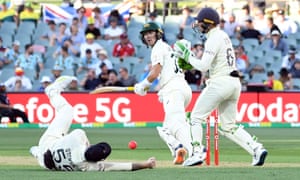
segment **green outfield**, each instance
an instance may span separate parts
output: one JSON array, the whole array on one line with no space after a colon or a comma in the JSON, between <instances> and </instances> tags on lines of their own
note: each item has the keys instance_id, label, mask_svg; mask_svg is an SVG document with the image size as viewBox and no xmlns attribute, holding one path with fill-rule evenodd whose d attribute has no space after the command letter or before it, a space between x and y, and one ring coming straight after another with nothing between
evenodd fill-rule
<instances>
[{"instance_id":1,"label":"green outfield","mask_svg":"<svg viewBox=\"0 0 300 180\"><path fill-rule=\"evenodd\" d=\"M31 146L36 144L40 136L45 129L23 128L25 129L10 128L6 129L0 129L0 175L1 179L14 179L18 180L23 179L87 179L144 179L156 180L161 179L173 179L222 179L226 180L239 179L249 179L253 180L260 179L290 179L299 179L300 171L300 128L247 128L249 132L258 136L260 141L264 143L269 152L265 166L261 167L253 167L250 165L251 161L251 157L243 150L223 137L220 137L220 165L217 167L204 165L195 167L185 168L178 166L172 165L172 160L166 145L161 141L154 128L89 128L85 129L92 144L101 141L106 141L110 143L113 149L112 153L107 161L134 161L136 162L144 160L151 156L155 156L157 160L157 168L150 170L144 170L133 172L51 172L40 168L34 158L30 156L28 151ZM136 140L139 147L135 150L128 150L127 143L132 139Z\"/></svg>"}]
</instances>

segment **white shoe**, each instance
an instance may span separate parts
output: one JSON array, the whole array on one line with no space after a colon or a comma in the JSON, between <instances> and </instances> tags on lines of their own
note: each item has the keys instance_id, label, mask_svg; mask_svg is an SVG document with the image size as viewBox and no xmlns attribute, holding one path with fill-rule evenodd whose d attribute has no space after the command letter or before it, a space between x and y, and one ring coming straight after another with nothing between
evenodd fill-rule
<instances>
[{"instance_id":1,"label":"white shoe","mask_svg":"<svg viewBox=\"0 0 300 180\"><path fill-rule=\"evenodd\" d=\"M52 93L59 93L65 89L72 81L76 79L74 76L61 76L55 80L54 83L50 84L45 90L46 94L51 97Z\"/></svg>"},{"instance_id":2,"label":"white shoe","mask_svg":"<svg viewBox=\"0 0 300 180\"><path fill-rule=\"evenodd\" d=\"M254 151L253 159L252 164L254 166L262 166L264 164L266 157L268 153L266 149L261 146L259 147L257 147Z\"/></svg>"},{"instance_id":3,"label":"white shoe","mask_svg":"<svg viewBox=\"0 0 300 180\"><path fill-rule=\"evenodd\" d=\"M40 152L39 147L37 146L33 146L29 149L31 150L29 151L32 156L36 158L39 156Z\"/></svg>"},{"instance_id":4,"label":"white shoe","mask_svg":"<svg viewBox=\"0 0 300 180\"><path fill-rule=\"evenodd\" d=\"M185 161L185 157L187 153L187 152L181 143L178 148L175 149L175 157L173 161L174 164L181 164Z\"/></svg>"},{"instance_id":5,"label":"white shoe","mask_svg":"<svg viewBox=\"0 0 300 180\"><path fill-rule=\"evenodd\" d=\"M204 147L202 152L194 152L193 155L183 162L183 166L190 166L201 165L205 160L207 155L206 152L206 151Z\"/></svg>"}]
</instances>

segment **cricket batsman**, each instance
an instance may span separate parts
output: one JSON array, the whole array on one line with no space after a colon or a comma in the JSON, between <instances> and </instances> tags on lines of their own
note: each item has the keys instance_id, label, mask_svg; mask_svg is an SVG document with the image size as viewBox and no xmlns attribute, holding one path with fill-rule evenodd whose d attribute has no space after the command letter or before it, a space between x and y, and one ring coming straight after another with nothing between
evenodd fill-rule
<instances>
[{"instance_id":1,"label":"cricket batsman","mask_svg":"<svg viewBox=\"0 0 300 180\"><path fill-rule=\"evenodd\" d=\"M140 33L141 40L144 44L152 49L151 54L151 61L152 67L150 72L146 78L141 82L134 85L134 92L139 95L144 96L154 80L158 78L160 89L158 93L160 102L162 102L165 114L164 122L162 127L156 127L160 136L165 142L169 148L174 159L173 164L182 164L184 161L187 154L192 156L192 151L191 138L189 128L189 124L186 122L185 109L191 101L192 91L185 79L182 69L178 66L176 57L172 48L165 42L162 39L163 32L157 24L153 22L145 23Z\"/></svg>"},{"instance_id":2,"label":"cricket batsman","mask_svg":"<svg viewBox=\"0 0 300 180\"><path fill-rule=\"evenodd\" d=\"M206 39L204 49L203 55L201 59L196 58L187 45L187 40L180 40L175 43L174 48L179 58L179 63L183 69L188 65L191 65L195 68L203 72L209 72L209 79L205 88L197 99L191 113L191 130L194 148L193 155L182 164L185 166L192 166L202 164L206 157L206 153L203 151L204 147L202 143L203 134L202 123L204 123L213 110L217 109L221 126L219 127L220 134L226 137L236 143L247 151L252 157L252 166L262 166L268 153L261 143L257 142L242 126L237 126L235 123L237 112L237 105L241 91L241 84L239 78L239 73L236 67L236 61L233 47L230 39L226 33L218 28L217 26L220 20L218 13L213 9L208 7L201 9L197 16L193 27L200 37Z\"/></svg>"},{"instance_id":3,"label":"cricket batsman","mask_svg":"<svg viewBox=\"0 0 300 180\"><path fill-rule=\"evenodd\" d=\"M109 144L105 142L101 142L93 145L91 145L84 131L80 129L76 129L70 132L69 132L73 117L73 109L72 107L61 94L61 93L71 82L76 77L66 76L62 76L44 90L49 99L51 104L55 109L55 113L56 115L47 129L41 137L37 146L31 147L30 152L38 161L41 166L50 170L61 171L131 171L149 168L154 168L156 162L155 158L151 157L145 163L138 163L124 162L120 163L116 162L107 162L103 161L111 154L111 148Z\"/></svg>"}]
</instances>

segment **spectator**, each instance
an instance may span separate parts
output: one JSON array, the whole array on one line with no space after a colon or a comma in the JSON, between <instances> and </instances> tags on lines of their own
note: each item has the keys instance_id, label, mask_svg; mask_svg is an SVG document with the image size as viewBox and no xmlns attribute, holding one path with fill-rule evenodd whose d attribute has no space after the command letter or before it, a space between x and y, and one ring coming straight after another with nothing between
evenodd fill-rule
<instances>
[{"instance_id":1,"label":"spectator","mask_svg":"<svg viewBox=\"0 0 300 180\"><path fill-rule=\"evenodd\" d=\"M288 53L288 55L284 56L282 60L282 64L281 67L283 68L287 68L289 71L295 62L300 60L300 58L297 54L297 51L295 47L294 46L290 46Z\"/></svg>"},{"instance_id":2,"label":"spectator","mask_svg":"<svg viewBox=\"0 0 300 180\"><path fill-rule=\"evenodd\" d=\"M1 57L0 60L0 67L5 66L3 65L7 65L11 63L15 64L15 63L17 59L20 54L19 48L20 46L20 42L16 40L12 43L13 47L6 50L5 54L4 52L4 57Z\"/></svg>"},{"instance_id":3,"label":"spectator","mask_svg":"<svg viewBox=\"0 0 300 180\"><path fill-rule=\"evenodd\" d=\"M240 26L239 25L237 21L236 23L236 17L234 13L230 13L228 17L228 21L225 22L224 26L224 30L228 35L230 38L234 38L236 37L236 33L240 31L239 30Z\"/></svg>"},{"instance_id":4,"label":"spectator","mask_svg":"<svg viewBox=\"0 0 300 180\"><path fill-rule=\"evenodd\" d=\"M124 85L122 86L134 86L137 82L136 78L130 75L127 68L125 67L121 67L119 70L120 79L119 77L120 82Z\"/></svg>"},{"instance_id":5,"label":"spectator","mask_svg":"<svg viewBox=\"0 0 300 180\"><path fill-rule=\"evenodd\" d=\"M3 46L3 41L1 36L0 39L0 52L4 53L7 49L8 48Z\"/></svg>"},{"instance_id":6,"label":"spectator","mask_svg":"<svg viewBox=\"0 0 300 180\"><path fill-rule=\"evenodd\" d=\"M268 89L276 91L283 91L284 89L282 82L276 79L275 78L274 73L273 71L269 71L268 73L267 71L267 81L264 82L264 83Z\"/></svg>"},{"instance_id":7,"label":"spectator","mask_svg":"<svg viewBox=\"0 0 300 180\"><path fill-rule=\"evenodd\" d=\"M118 19L114 17L113 17L109 19L109 26L104 29L104 39L107 40L119 39L121 34L125 32L123 28L119 26L118 25Z\"/></svg>"},{"instance_id":8,"label":"spectator","mask_svg":"<svg viewBox=\"0 0 300 180\"><path fill-rule=\"evenodd\" d=\"M61 8L70 14L74 16L75 14L76 16L76 9L74 8L74 4L70 1L72 0L63 0L60 6Z\"/></svg>"},{"instance_id":9,"label":"spectator","mask_svg":"<svg viewBox=\"0 0 300 180\"><path fill-rule=\"evenodd\" d=\"M56 33L57 29L56 24L54 20L50 20L49 19L48 24L49 29L43 33L41 37L39 38L42 39L50 40L50 38L54 36Z\"/></svg>"},{"instance_id":10,"label":"spectator","mask_svg":"<svg viewBox=\"0 0 300 180\"><path fill-rule=\"evenodd\" d=\"M95 38L93 34L89 33L86 36L86 42L82 44L81 43L80 50L80 58L83 58L85 56L87 48L88 50L89 48L92 52L92 56L93 58L97 58L97 52L101 50L102 48L103 50L103 47L97 43L95 41L94 43L94 38Z\"/></svg>"},{"instance_id":11,"label":"spectator","mask_svg":"<svg viewBox=\"0 0 300 180\"><path fill-rule=\"evenodd\" d=\"M25 123L29 123L29 121L26 113L25 112L20 110L16 108L11 104L6 92L6 88L5 85L1 84L0 87L0 115L3 116L8 117L10 120L10 122L17 122L16 118L18 117L22 118L24 124ZM0 124L1 122L1 117L0 119Z\"/></svg>"},{"instance_id":12,"label":"spectator","mask_svg":"<svg viewBox=\"0 0 300 180\"><path fill-rule=\"evenodd\" d=\"M298 61L295 61L291 68L289 72L290 72L292 78L300 78L300 60L296 60Z\"/></svg>"},{"instance_id":13,"label":"spectator","mask_svg":"<svg viewBox=\"0 0 300 180\"><path fill-rule=\"evenodd\" d=\"M250 9L250 8L249 4L245 4L242 8L241 11L242 9L241 13L237 19L238 24L240 24L241 28L241 29L245 29L243 28L246 26L245 22L246 24L245 20L247 19L251 19L251 20L255 19L251 16Z\"/></svg>"},{"instance_id":14,"label":"spectator","mask_svg":"<svg viewBox=\"0 0 300 180\"><path fill-rule=\"evenodd\" d=\"M50 82L52 82L50 77L48 76L43 76L40 82L41 84L41 85L38 89L39 92L44 92L45 88L49 85L52 83Z\"/></svg>"},{"instance_id":15,"label":"spectator","mask_svg":"<svg viewBox=\"0 0 300 180\"><path fill-rule=\"evenodd\" d=\"M266 40L267 39L271 38L271 32L275 30L276 30L281 34L280 30L276 24L274 24L274 22L273 17L268 17L267 20L268 32L265 36Z\"/></svg>"},{"instance_id":16,"label":"spectator","mask_svg":"<svg viewBox=\"0 0 300 180\"><path fill-rule=\"evenodd\" d=\"M67 88L66 91L80 91L83 89L79 86L78 81L78 80L75 76L74 78L76 79L73 79Z\"/></svg>"},{"instance_id":17,"label":"spectator","mask_svg":"<svg viewBox=\"0 0 300 180\"><path fill-rule=\"evenodd\" d=\"M74 59L68 52L68 48L66 46L62 46L61 48L61 52L59 56L56 59L54 63L54 66L59 67L64 70L73 70L74 68Z\"/></svg>"},{"instance_id":18,"label":"spectator","mask_svg":"<svg viewBox=\"0 0 300 180\"><path fill-rule=\"evenodd\" d=\"M81 44L85 42L85 37L84 33L81 33L76 25L71 25L69 29L70 29L70 36L66 39L71 39L73 44L76 46L80 46Z\"/></svg>"},{"instance_id":19,"label":"spectator","mask_svg":"<svg viewBox=\"0 0 300 180\"><path fill-rule=\"evenodd\" d=\"M193 46L192 50L194 53L196 57L200 59L202 57L204 50L204 43L201 39L200 41L197 41Z\"/></svg>"},{"instance_id":20,"label":"spectator","mask_svg":"<svg viewBox=\"0 0 300 180\"><path fill-rule=\"evenodd\" d=\"M281 51L283 57L284 56L288 53L288 45L284 39L282 37L280 32L276 30L273 30L271 33L271 37L272 41L270 43L270 47L272 50L276 50Z\"/></svg>"},{"instance_id":21,"label":"spectator","mask_svg":"<svg viewBox=\"0 0 300 180\"><path fill-rule=\"evenodd\" d=\"M97 77L94 69L89 69L84 78L82 79L80 84L83 89L86 90L90 91L93 90L98 87L101 82L100 81Z\"/></svg>"},{"instance_id":22,"label":"spectator","mask_svg":"<svg viewBox=\"0 0 300 180\"><path fill-rule=\"evenodd\" d=\"M111 54L115 57L118 57L123 58L129 56L134 56L135 52L135 50L134 46L130 40L129 39L127 34L125 33L124 33L120 35L120 42L116 43L113 48L113 54Z\"/></svg>"},{"instance_id":23,"label":"spectator","mask_svg":"<svg viewBox=\"0 0 300 180\"><path fill-rule=\"evenodd\" d=\"M69 34L66 33L66 23L60 23L59 26L59 28L57 32L50 37L50 42L49 40L50 46L62 46L65 39L69 37Z\"/></svg>"},{"instance_id":24,"label":"spectator","mask_svg":"<svg viewBox=\"0 0 300 180\"><path fill-rule=\"evenodd\" d=\"M153 12L149 13L148 23L149 22L153 22L157 24L158 26L162 28L162 24L157 20L157 13L156 12Z\"/></svg>"},{"instance_id":25,"label":"spectator","mask_svg":"<svg viewBox=\"0 0 300 180\"><path fill-rule=\"evenodd\" d=\"M124 86L122 83L118 78L118 74L115 70L111 70L109 73L108 79L106 83L105 82L105 86Z\"/></svg>"},{"instance_id":26,"label":"spectator","mask_svg":"<svg viewBox=\"0 0 300 180\"><path fill-rule=\"evenodd\" d=\"M86 11L85 7L82 6L78 8L77 11L77 16L75 16L79 19L78 20L79 29L85 29L87 26L87 17L85 15Z\"/></svg>"},{"instance_id":27,"label":"spectator","mask_svg":"<svg viewBox=\"0 0 300 180\"><path fill-rule=\"evenodd\" d=\"M255 11L255 18L253 19L253 23L254 29L258 30L262 36L265 36L270 33L270 30L268 26L267 20L264 13L262 9L258 8L256 8Z\"/></svg>"},{"instance_id":28,"label":"spectator","mask_svg":"<svg viewBox=\"0 0 300 180\"><path fill-rule=\"evenodd\" d=\"M193 11L192 9L187 6L184 6L182 9L182 13L180 18L179 21L180 28L183 29L187 27L191 27L193 22L194 22L194 18L191 15L191 14Z\"/></svg>"},{"instance_id":29,"label":"spectator","mask_svg":"<svg viewBox=\"0 0 300 180\"><path fill-rule=\"evenodd\" d=\"M139 82L143 81L148 75L150 73L152 66L151 62L150 62L145 66L144 71L143 75L142 73L139 79ZM159 89L159 80L157 79L155 79L152 83L150 87L149 91L158 91Z\"/></svg>"},{"instance_id":30,"label":"spectator","mask_svg":"<svg viewBox=\"0 0 300 180\"><path fill-rule=\"evenodd\" d=\"M103 28L104 28L106 21L106 20L102 13L101 8L97 7L96 6L93 10L94 14L94 16L93 16L95 21L94 24L95 27L100 29Z\"/></svg>"},{"instance_id":31,"label":"spectator","mask_svg":"<svg viewBox=\"0 0 300 180\"><path fill-rule=\"evenodd\" d=\"M285 68L281 68L279 74L280 74L279 81L282 83L284 90L292 90L293 88L292 76L291 75L287 69Z\"/></svg>"},{"instance_id":32,"label":"spectator","mask_svg":"<svg viewBox=\"0 0 300 180\"><path fill-rule=\"evenodd\" d=\"M298 28L297 24L292 20L286 17L285 15L285 11L281 9L282 10L275 11L278 13L275 19L274 18L274 23L278 26L283 36L283 37L287 37L291 34L293 34L297 32Z\"/></svg>"},{"instance_id":33,"label":"spectator","mask_svg":"<svg viewBox=\"0 0 300 180\"><path fill-rule=\"evenodd\" d=\"M62 47L67 47L68 51L68 54L73 57L79 57L80 55L80 47L78 45L74 45L72 40L70 39L66 39L63 44L63 46L61 47L58 47L55 52L54 51L53 57L56 58L60 55L61 55L61 53Z\"/></svg>"},{"instance_id":34,"label":"spectator","mask_svg":"<svg viewBox=\"0 0 300 180\"><path fill-rule=\"evenodd\" d=\"M27 91L32 89L32 83L30 79L24 74L24 70L22 68L18 67L15 70L15 75L11 77L7 80L4 83L8 91Z\"/></svg>"},{"instance_id":35,"label":"spectator","mask_svg":"<svg viewBox=\"0 0 300 180\"><path fill-rule=\"evenodd\" d=\"M240 51L238 47L233 51L235 51L236 63L236 67L240 73L241 72L243 74L245 74L246 73L247 65L244 59L240 58Z\"/></svg>"},{"instance_id":36,"label":"spectator","mask_svg":"<svg viewBox=\"0 0 300 180\"><path fill-rule=\"evenodd\" d=\"M25 46L25 53L23 53L19 55L17 60L15 64L16 67L20 67L24 69L28 69L36 71L37 75L36 77L38 77L38 72L42 70L44 67L43 61L41 57L37 54L34 54L33 47L33 45L32 44L28 44L26 45Z\"/></svg>"},{"instance_id":37,"label":"spectator","mask_svg":"<svg viewBox=\"0 0 300 180\"><path fill-rule=\"evenodd\" d=\"M97 39L101 39L101 33L99 29L100 28L95 27L94 22L95 24L95 21L93 17L89 17L88 20L88 25L86 29L85 30L85 35L87 35L89 33L93 34L96 40Z\"/></svg>"},{"instance_id":38,"label":"spectator","mask_svg":"<svg viewBox=\"0 0 300 180\"><path fill-rule=\"evenodd\" d=\"M32 3L27 2L25 5L24 10L20 13L19 18L21 22L23 21L27 21L32 22L36 24L38 23L38 21L40 18L38 13L34 12L34 10L31 4Z\"/></svg>"},{"instance_id":39,"label":"spectator","mask_svg":"<svg viewBox=\"0 0 300 180\"><path fill-rule=\"evenodd\" d=\"M108 17L107 22L105 28L109 27L111 24L112 19L114 22L115 18L117 22L117 26L121 28L123 31L127 31L127 25L122 15L120 15L119 11L117 9L113 9L110 13Z\"/></svg>"},{"instance_id":40,"label":"spectator","mask_svg":"<svg viewBox=\"0 0 300 180\"><path fill-rule=\"evenodd\" d=\"M105 63L101 63L100 66L100 70L101 72L98 76L98 78L100 82L100 86L105 86L105 85L108 80L109 74L112 69L110 71L108 68L106 64Z\"/></svg>"},{"instance_id":41,"label":"spectator","mask_svg":"<svg viewBox=\"0 0 300 180\"><path fill-rule=\"evenodd\" d=\"M251 39L256 39L261 43L263 39L263 36L258 30L254 29L253 22L252 24L252 19L247 19L245 24L245 28L243 30L242 29L238 35L238 39L242 41L244 39L253 38Z\"/></svg>"},{"instance_id":42,"label":"spectator","mask_svg":"<svg viewBox=\"0 0 300 180\"><path fill-rule=\"evenodd\" d=\"M236 48L237 52L237 57L245 61L247 69L248 67L249 69L250 65L249 59L245 51L245 49L243 45L240 45Z\"/></svg>"},{"instance_id":43,"label":"spectator","mask_svg":"<svg viewBox=\"0 0 300 180\"><path fill-rule=\"evenodd\" d=\"M13 9L15 8L8 8L6 2L7 1L3 1L1 4L0 19L0 23L1 21L0 25L4 22L8 21L9 22L17 22L17 12Z\"/></svg>"},{"instance_id":44,"label":"spectator","mask_svg":"<svg viewBox=\"0 0 300 180\"><path fill-rule=\"evenodd\" d=\"M97 63L96 63L94 68L96 72L97 77L101 72L101 68L100 67L102 63L105 63L107 67L109 70L113 69L113 65L111 61L108 59L108 55L106 50L102 49L104 50L100 50L98 53L98 59L99 59Z\"/></svg>"},{"instance_id":45,"label":"spectator","mask_svg":"<svg viewBox=\"0 0 300 180\"><path fill-rule=\"evenodd\" d=\"M93 68L94 68L98 61L98 59L93 57L92 56L92 51L89 49L87 49L85 53L85 56L84 57L80 59L80 61L78 65L77 73L81 73L81 71L86 70Z\"/></svg>"},{"instance_id":46,"label":"spectator","mask_svg":"<svg viewBox=\"0 0 300 180\"><path fill-rule=\"evenodd\" d=\"M194 69L190 70L186 70L184 74L185 74L185 78L188 83L189 84L193 84L197 85L198 89L200 87L202 79L202 75L201 71Z\"/></svg>"},{"instance_id":47,"label":"spectator","mask_svg":"<svg viewBox=\"0 0 300 180\"><path fill-rule=\"evenodd\" d=\"M62 75L63 69L62 68L58 66L54 66L52 70L52 79L51 77L52 82L53 82Z\"/></svg>"}]
</instances>

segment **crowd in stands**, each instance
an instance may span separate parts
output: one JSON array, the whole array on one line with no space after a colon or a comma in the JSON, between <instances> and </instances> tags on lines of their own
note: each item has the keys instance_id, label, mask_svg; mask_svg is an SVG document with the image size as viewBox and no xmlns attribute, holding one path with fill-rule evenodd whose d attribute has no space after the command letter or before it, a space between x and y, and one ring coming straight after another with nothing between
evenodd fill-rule
<instances>
[{"instance_id":1,"label":"crowd in stands","mask_svg":"<svg viewBox=\"0 0 300 180\"><path fill-rule=\"evenodd\" d=\"M6 86L8 91L41 91L58 77L62 75L73 75L78 78L71 83L68 91L89 91L102 86L131 86L145 78L151 68L150 59L150 50L142 42L139 37L139 32L143 24L148 21L153 21L160 25L164 32L163 39L171 45L178 39L186 39L192 41L192 49L196 56L201 58L204 48L205 38L199 38L192 28L195 12L188 6L183 7L180 15L169 15L163 22L161 16L155 10L142 16L133 15L127 22L117 10L112 10L108 17L104 17L100 7L93 7L91 16L86 16L86 8L82 6L76 9L64 0L61 7L75 14L70 23L51 21L44 22L39 14L35 13L30 3L26 3L22 9L14 7L8 8L5 1L1 4L0 19L0 82ZM300 67L300 58L298 52L300 37L300 30L298 24L285 15L285 10L279 7L268 11L264 11L258 7L251 7L247 4L240 9L241 13L237 16L234 11L226 11L223 5L218 10L221 18L219 27L225 31L231 38L235 51L237 68L240 72L241 80L246 87L248 83L261 83L271 90L294 90L299 89ZM194 69L185 72L186 78L193 90L202 90L209 75ZM159 88L156 81L150 89L156 92Z\"/></svg>"}]
</instances>

